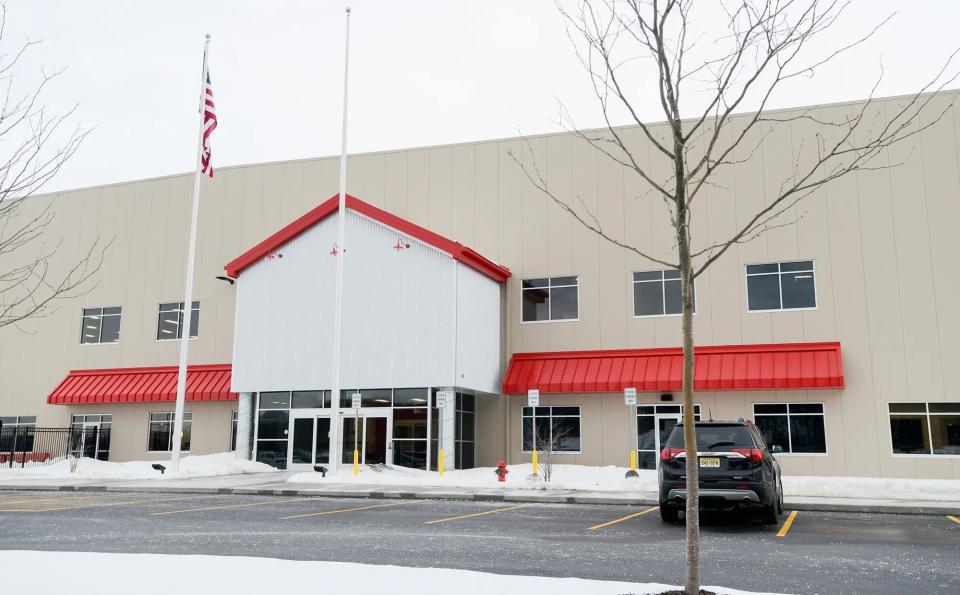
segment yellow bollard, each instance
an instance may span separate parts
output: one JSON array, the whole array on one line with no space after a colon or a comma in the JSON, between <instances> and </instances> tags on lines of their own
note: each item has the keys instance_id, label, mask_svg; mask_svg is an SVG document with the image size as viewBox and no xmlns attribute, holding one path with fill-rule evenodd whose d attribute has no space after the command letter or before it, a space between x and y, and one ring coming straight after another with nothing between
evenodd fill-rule
<instances>
[{"instance_id":1,"label":"yellow bollard","mask_svg":"<svg viewBox=\"0 0 960 595\"><path fill-rule=\"evenodd\" d=\"M443 449L438 449L438 472L440 477L442 477L444 472L444 453Z\"/></svg>"},{"instance_id":2,"label":"yellow bollard","mask_svg":"<svg viewBox=\"0 0 960 595\"><path fill-rule=\"evenodd\" d=\"M532 450L532 475L538 475L538 454L536 450Z\"/></svg>"},{"instance_id":3,"label":"yellow bollard","mask_svg":"<svg viewBox=\"0 0 960 595\"><path fill-rule=\"evenodd\" d=\"M359 452L356 448L353 452L353 476L357 476L359 472Z\"/></svg>"},{"instance_id":4,"label":"yellow bollard","mask_svg":"<svg viewBox=\"0 0 960 595\"><path fill-rule=\"evenodd\" d=\"M630 453L630 469L634 471L638 470L637 469L637 454L635 450L631 450Z\"/></svg>"}]
</instances>

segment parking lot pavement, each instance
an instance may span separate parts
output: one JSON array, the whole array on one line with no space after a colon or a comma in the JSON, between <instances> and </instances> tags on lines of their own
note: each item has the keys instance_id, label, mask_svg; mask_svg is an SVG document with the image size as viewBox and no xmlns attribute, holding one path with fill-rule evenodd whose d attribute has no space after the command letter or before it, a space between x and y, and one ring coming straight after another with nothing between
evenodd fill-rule
<instances>
[{"instance_id":1,"label":"parking lot pavement","mask_svg":"<svg viewBox=\"0 0 960 595\"><path fill-rule=\"evenodd\" d=\"M637 506L346 498L106 493L0 492L0 549L13 549L247 555L283 558L456 568L501 573L561 576L680 584L683 574L684 524L663 524L655 507ZM703 556L702 573L705 583L755 590L801 593L958 593L960 575L960 517L803 512L783 517L779 526L766 526L747 516L702 515Z\"/></svg>"}]
</instances>

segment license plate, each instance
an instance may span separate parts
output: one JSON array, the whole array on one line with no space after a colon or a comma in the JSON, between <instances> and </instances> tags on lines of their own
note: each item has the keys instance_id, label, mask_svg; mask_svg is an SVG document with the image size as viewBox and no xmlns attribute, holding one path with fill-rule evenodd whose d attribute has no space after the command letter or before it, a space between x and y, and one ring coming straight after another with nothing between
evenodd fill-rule
<instances>
[{"instance_id":1,"label":"license plate","mask_svg":"<svg viewBox=\"0 0 960 595\"><path fill-rule=\"evenodd\" d=\"M720 468L720 459L717 457L703 457L699 459L699 466L702 468Z\"/></svg>"}]
</instances>

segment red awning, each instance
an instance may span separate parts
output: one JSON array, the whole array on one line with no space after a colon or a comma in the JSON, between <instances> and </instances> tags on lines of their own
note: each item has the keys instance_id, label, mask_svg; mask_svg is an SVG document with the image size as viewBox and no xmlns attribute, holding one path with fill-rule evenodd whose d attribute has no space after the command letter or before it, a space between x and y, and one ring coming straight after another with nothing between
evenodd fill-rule
<instances>
[{"instance_id":1,"label":"red awning","mask_svg":"<svg viewBox=\"0 0 960 595\"><path fill-rule=\"evenodd\" d=\"M681 391L682 352L680 348L644 349L531 353L513 354L503 385L503 394L524 394L531 389L538 389L543 393L619 392L630 386L641 392ZM732 390L834 389L844 388L840 343L835 342L781 344L716 346L695 347L695 390L717 391Z\"/></svg>"},{"instance_id":2,"label":"red awning","mask_svg":"<svg viewBox=\"0 0 960 595\"><path fill-rule=\"evenodd\" d=\"M168 402L176 401L178 367L174 366L157 367L81 370L72 370L48 397L48 404L73 405L107 403ZM236 394L230 392L231 364L210 365L194 365L188 367L186 397L187 401L212 401L237 399Z\"/></svg>"}]
</instances>

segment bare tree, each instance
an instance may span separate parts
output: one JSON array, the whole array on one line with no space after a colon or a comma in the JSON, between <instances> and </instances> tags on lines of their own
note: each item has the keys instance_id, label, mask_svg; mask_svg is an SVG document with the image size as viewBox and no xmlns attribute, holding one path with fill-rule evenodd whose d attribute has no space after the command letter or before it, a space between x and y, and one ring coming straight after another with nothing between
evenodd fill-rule
<instances>
[{"instance_id":1,"label":"bare tree","mask_svg":"<svg viewBox=\"0 0 960 595\"><path fill-rule=\"evenodd\" d=\"M874 86L865 102L837 118L824 119L816 109L787 113L765 111L774 92L789 82L813 76L819 69L870 38L888 19L846 43L830 48L825 33L835 25L849 4L846 0L731 0L727 2L684 0L581 0L573 10L557 2L569 35L598 100L605 127L599 131L579 130L564 111L560 120L572 134L639 179L646 192L662 198L672 231L673 249L668 256L646 250L605 227L582 199L567 201L550 188L527 141L528 155L513 155L530 182L585 227L608 242L660 265L678 269L681 275L684 429L684 445L688 453L696 452L693 391L694 353L692 287L695 279L733 247L797 220L791 214L798 202L846 175L898 165L885 151L934 125L951 105L937 108L933 98L957 76L946 75L956 51L929 83L886 113L874 104ZM698 241L691 232L692 216L708 203L708 189L721 186L717 174L754 159L767 136L779 128L803 121L817 129L812 138L791 156L792 170L734 232L720 240ZM686 456L686 594L699 593L700 575L697 456ZM705 10L720 10L722 34L709 40L709 30L697 32L694 25L708 21L690 18L694 4ZM660 107L662 122L654 125L640 116L640 98L652 98ZM643 147L625 137L626 129L613 125L613 119L624 117L641 136Z\"/></svg>"},{"instance_id":2,"label":"bare tree","mask_svg":"<svg viewBox=\"0 0 960 595\"><path fill-rule=\"evenodd\" d=\"M79 295L91 287L89 282L99 269L105 248L98 240L79 254L62 254L61 241L49 239L47 231L54 218L54 198L34 197L74 154L89 131L71 125L77 106L59 114L50 114L43 104L43 93L62 72L41 72L40 80L24 92L16 84L16 72L25 54L39 42L28 40L11 53L0 53L0 329L28 319L46 316L53 312L60 301ZM3 45L7 19L6 5L0 4L0 45Z\"/></svg>"},{"instance_id":3,"label":"bare tree","mask_svg":"<svg viewBox=\"0 0 960 595\"><path fill-rule=\"evenodd\" d=\"M552 482L554 467L558 457L564 455L564 450L560 448L572 440L579 442L579 437L574 438L570 427L557 425L547 421L551 426L548 432L538 432L535 439L535 446L538 456L538 471L544 482L548 483Z\"/></svg>"}]
</instances>

